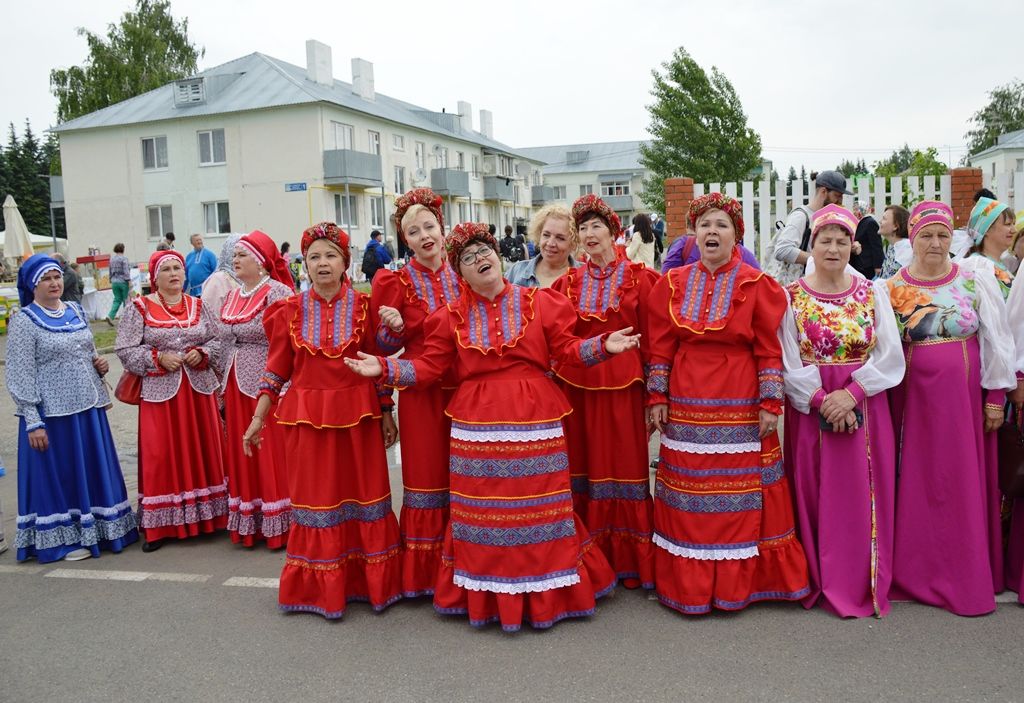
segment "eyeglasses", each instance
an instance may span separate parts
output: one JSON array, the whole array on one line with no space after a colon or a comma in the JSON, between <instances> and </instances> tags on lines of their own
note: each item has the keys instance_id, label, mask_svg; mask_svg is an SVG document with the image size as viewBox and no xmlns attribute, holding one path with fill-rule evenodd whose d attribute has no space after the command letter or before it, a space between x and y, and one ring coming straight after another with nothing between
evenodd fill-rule
<instances>
[{"instance_id":1,"label":"eyeglasses","mask_svg":"<svg viewBox=\"0 0 1024 703\"><path fill-rule=\"evenodd\" d=\"M480 258L488 256L493 252L492 248L486 245L483 245L474 251L465 253L459 258L460 263L467 266L471 266L477 263Z\"/></svg>"}]
</instances>

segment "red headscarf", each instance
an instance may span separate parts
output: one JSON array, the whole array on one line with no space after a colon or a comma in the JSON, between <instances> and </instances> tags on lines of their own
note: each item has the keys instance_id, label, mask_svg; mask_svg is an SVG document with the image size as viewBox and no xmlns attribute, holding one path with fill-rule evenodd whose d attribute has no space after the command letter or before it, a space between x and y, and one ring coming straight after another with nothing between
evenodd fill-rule
<instances>
[{"instance_id":1,"label":"red headscarf","mask_svg":"<svg viewBox=\"0 0 1024 703\"><path fill-rule=\"evenodd\" d=\"M273 279L289 287L294 289L294 280L291 274L287 263L274 242L268 235L258 229L242 236L236 246L242 246L254 257Z\"/></svg>"},{"instance_id":2,"label":"red headscarf","mask_svg":"<svg viewBox=\"0 0 1024 703\"><path fill-rule=\"evenodd\" d=\"M611 232L612 240L616 239L622 231L621 221L617 214L599 197L592 194L588 194L577 199L574 203L571 212L576 228L592 214L598 215L605 223Z\"/></svg>"},{"instance_id":3,"label":"red headscarf","mask_svg":"<svg viewBox=\"0 0 1024 703\"><path fill-rule=\"evenodd\" d=\"M156 282L156 278L160 267L170 259L177 259L180 263L183 269L185 268L185 261L183 256L178 252L172 249L160 250L153 252L150 257L148 267L151 288L155 293L157 289Z\"/></svg>"},{"instance_id":4,"label":"red headscarf","mask_svg":"<svg viewBox=\"0 0 1024 703\"><path fill-rule=\"evenodd\" d=\"M346 271L350 264L350 238L348 234L334 223L325 221L306 229L303 233L300 246L304 259L309 248L314 241L321 239L326 239L336 246L341 252L344 258Z\"/></svg>"},{"instance_id":5,"label":"red headscarf","mask_svg":"<svg viewBox=\"0 0 1024 703\"><path fill-rule=\"evenodd\" d=\"M719 192L713 192L701 196L691 202L688 215L690 227L695 230L697 220L705 213L713 209L721 210L732 220L736 233L736 239L739 244L743 241L744 231L744 225L741 202Z\"/></svg>"},{"instance_id":6,"label":"red headscarf","mask_svg":"<svg viewBox=\"0 0 1024 703\"><path fill-rule=\"evenodd\" d=\"M461 223L456 225L446 239L445 244L450 265L461 276L459 261L462 251L473 241L484 243L491 247L494 251L498 251L498 244L490 233L487 225L483 223Z\"/></svg>"},{"instance_id":7,"label":"red headscarf","mask_svg":"<svg viewBox=\"0 0 1024 703\"><path fill-rule=\"evenodd\" d=\"M444 232L444 221L442 209L443 200L429 188L416 188L395 199L395 205L396 211L394 216L396 229L400 237L404 237L401 224L402 219L407 211L414 205L418 204L425 207L434 214L441 229L442 236Z\"/></svg>"}]
</instances>

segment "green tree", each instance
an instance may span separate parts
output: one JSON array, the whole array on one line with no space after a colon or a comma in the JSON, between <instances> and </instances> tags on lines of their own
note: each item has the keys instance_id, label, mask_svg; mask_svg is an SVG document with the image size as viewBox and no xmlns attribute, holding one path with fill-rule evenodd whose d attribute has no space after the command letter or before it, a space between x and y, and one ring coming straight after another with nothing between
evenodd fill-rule
<instances>
[{"instance_id":1,"label":"green tree","mask_svg":"<svg viewBox=\"0 0 1024 703\"><path fill-rule=\"evenodd\" d=\"M858 159L856 162L844 159L835 169L844 175L848 180L855 177L871 175L863 159Z\"/></svg>"},{"instance_id":2,"label":"green tree","mask_svg":"<svg viewBox=\"0 0 1024 703\"><path fill-rule=\"evenodd\" d=\"M989 103L973 115L969 121L976 126L964 135L969 141L968 154L975 154L988 148L995 144L999 135L1024 128L1024 81L1018 80L996 88L989 93Z\"/></svg>"},{"instance_id":3,"label":"green tree","mask_svg":"<svg viewBox=\"0 0 1024 703\"><path fill-rule=\"evenodd\" d=\"M90 53L84 64L64 69L53 69L50 74L51 90L58 99L57 116L59 122L64 122L130 98L196 72L198 61L205 53L205 48L197 48L188 38L188 19L176 21L171 14L169 0L136 0L134 12L125 12L119 25L109 24L106 38L79 27L78 34L86 38Z\"/></svg>"},{"instance_id":4,"label":"green tree","mask_svg":"<svg viewBox=\"0 0 1024 703\"><path fill-rule=\"evenodd\" d=\"M690 177L699 182L721 182L742 180L761 163L761 141L759 135L747 125L747 119L738 96L728 79L713 66L709 74L681 47L674 52L671 60L662 64L663 73L652 69L654 102L648 106L651 120L648 130L652 137L650 143L641 146L641 162L653 175L645 180L641 197L647 205L660 212L664 211L664 179L672 177Z\"/></svg>"},{"instance_id":5,"label":"green tree","mask_svg":"<svg viewBox=\"0 0 1024 703\"><path fill-rule=\"evenodd\" d=\"M876 175L882 177L892 177L902 175L911 175L915 176L932 175L938 176L945 175L949 170L947 164L938 160L938 150L934 147L929 147L923 151L916 149L912 149L906 144L899 150L895 151L886 159L875 163L874 170Z\"/></svg>"},{"instance_id":6,"label":"green tree","mask_svg":"<svg viewBox=\"0 0 1024 703\"><path fill-rule=\"evenodd\" d=\"M10 123L7 145L0 152L0 203L9 194L13 196L29 230L37 235L50 233L50 220L49 205L50 201L49 180L51 153L46 145L41 145L26 119L23 135L19 138L14 126Z\"/></svg>"}]
</instances>

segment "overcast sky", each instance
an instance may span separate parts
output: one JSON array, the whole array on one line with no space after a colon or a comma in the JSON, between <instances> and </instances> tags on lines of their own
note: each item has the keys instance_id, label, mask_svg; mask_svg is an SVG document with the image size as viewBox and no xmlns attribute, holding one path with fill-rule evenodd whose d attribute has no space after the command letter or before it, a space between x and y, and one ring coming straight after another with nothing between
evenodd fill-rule
<instances>
[{"instance_id":1,"label":"overcast sky","mask_svg":"<svg viewBox=\"0 0 1024 703\"><path fill-rule=\"evenodd\" d=\"M833 167L844 157L875 162L903 144L938 147L944 160L962 158L969 117L986 103L988 90L1024 76L1024 46L1018 31L1024 24L1024 1L994 0L973 7L962 0L826 2L747 0L713 3L675 0L448 2L403 0L359 2L172 0L172 13L188 20L191 39L206 50L200 70L256 51L299 65L305 65L305 40L315 38L333 47L334 77L350 82L352 56L374 63L376 91L432 109L454 111L459 99L493 112L495 139L515 147L646 138L652 71L683 45L703 67L717 66L733 83L753 128L761 135L765 154L784 175L790 164L810 170ZM0 32L0 119L21 129L26 117L38 132L54 123L56 102L49 90L49 70L84 62L88 50L76 27L102 33L135 3L131 0L49 0L43 9L27 0L4 0Z\"/></svg>"}]
</instances>

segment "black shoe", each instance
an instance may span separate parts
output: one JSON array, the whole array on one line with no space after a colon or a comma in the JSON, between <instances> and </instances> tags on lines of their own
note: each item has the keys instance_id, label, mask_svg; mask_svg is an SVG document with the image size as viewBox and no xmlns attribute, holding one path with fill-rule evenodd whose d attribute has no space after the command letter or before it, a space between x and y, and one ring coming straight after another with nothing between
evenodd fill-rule
<instances>
[{"instance_id":1,"label":"black shoe","mask_svg":"<svg viewBox=\"0 0 1024 703\"><path fill-rule=\"evenodd\" d=\"M156 551L163 546L163 540L156 540L154 541L144 541L142 545L142 551L145 553L151 553Z\"/></svg>"}]
</instances>

